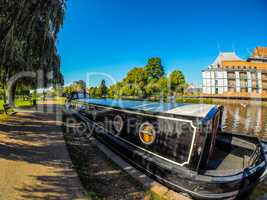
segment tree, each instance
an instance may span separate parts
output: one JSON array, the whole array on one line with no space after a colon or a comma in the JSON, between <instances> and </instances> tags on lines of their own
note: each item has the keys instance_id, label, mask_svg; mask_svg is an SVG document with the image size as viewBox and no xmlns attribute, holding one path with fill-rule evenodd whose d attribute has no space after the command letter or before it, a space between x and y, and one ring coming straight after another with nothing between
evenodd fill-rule
<instances>
[{"instance_id":1,"label":"tree","mask_svg":"<svg viewBox=\"0 0 267 200\"><path fill-rule=\"evenodd\" d=\"M95 87L90 87L88 91L90 97L96 97L96 95L97 91L96 93L97 88Z\"/></svg>"},{"instance_id":2,"label":"tree","mask_svg":"<svg viewBox=\"0 0 267 200\"><path fill-rule=\"evenodd\" d=\"M85 81L81 80L77 81L76 81L69 85L70 86L65 86L63 92L65 95L66 97L66 95L69 96L73 94L74 93L82 93L80 92L86 93L86 85Z\"/></svg>"},{"instance_id":3,"label":"tree","mask_svg":"<svg viewBox=\"0 0 267 200\"><path fill-rule=\"evenodd\" d=\"M81 80L77 81L76 81L73 83L74 91L78 92L82 92L80 91L84 92L86 89L86 85L85 81Z\"/></svg>"},{"instance_id":4,"label":"tree","mask_svg":"<svg viewBox=\"0 0 267 200\"><path fill-rule=\"evenodd\" d=\"M150 81L150 83L146 85L145 89L146 95L146 96L150 97L148 96L166 97L168 93L168 81L166 77L164 76L162 77L158 80L154 81Z\"/></svg>"},{"instance_id":5,"label":"tree","mask_svg":"<svg viewBox=\"0 0 267 200\"><path fill-rule=\"evenodd\" d=\"M73 93L75 92L74 87L73 88L71 84L70 86L65 86L63 90L64 96L69 96Z\"/></svg>"},{"instance_id":6,"label":"tree","mask_svg":"<svg viewBox=\"0 0 267 200\"><path fill-rule=\"evenodd\" d=\"M169 93L168 86L168 79L164 76L165 77L161 77L157 82L157 85L159 89L159 95L162 97L167 97L168 93Z\"/></svg>"},{"instance_id":7,"label":"tree","mask_svg":"<svg viewBox=\"0 0 267 200\"><path fill-rule=\"evenodd\" d=\"M105 96L110 95L114 96L115 93L112 92L114 91L108 90L108 86L107 88L105 80L101 80L99 87L90 87L88 90L89 96L92 97L107 97ZM115 87L115 85L112 86Z\"/></svg>"},{"instance_id":8,"label":"tree","mask_svg":"<svg viewBox=\"0 0 267 200\"><path fill-rule=\"evenodd\" d=\"M163 76L164 76L165 72L164 71L164 67L162 66L161 59L158 57L154 57L149 59L147 64L144 69L145 71L145 75L147 82L154 81L158 80L159 79Z\"/></svg>"},{"instance_id":9,"label":"tree","mask_svg":"<svg viewBox=\"0 0 267 200\"><path fill-rule=\"evenodd\" d=\"M121 82L119 82L115 84L110 86L108 90L108 96L112 98L117 98L121 97L122 93L121 94L122 90L121 92L123 85L123 83Z\"/></svg>"},{"instance_id":10,"label":"tree","mask_svg":"<svg viewBox=\"0 0 267 200\"><path fill-rule=\"evenodd\" d=\"M30 91L31 87L27 84L24 83L24 81L18 81L18 84L16 86L16 95L18 95L18 96L23 98L23 100L25 100L30 97Z\"/></svg>"},{"instance_id":11,"label":"tree","mask_svg":"<svg viewBox=\"0 0 267 200\"><path fill-rule=\"evenodd\" d=\"M145 72L144 68L138 68L136 67L134 68L128 72L126 78L124 80L126 83L137 84L144 86L145 84Z\"/></svg>"},{"instance_id":12,"label":"tree","mask_svg":"<svg viewBox=\"0 0 267 200\"><path fill-rule=\"evenodd\" d=\"M185 78L182 72L178 70L176 70L172 72L169 77L170 85L171 87L171 91L181 93L183 93L184 89L186 83Z\"/></svg>"},{"instance_id":13,"label":"tree","mask_svg":"<svg viewBox=\"0 0 267 200\"><path fill-rule=\"evenodd\" d=\"M106 85L106 84L105 80L102 80L98 89L99 90L98 93L99 97L102 97L107 95L108 89Z\"/></svg>"},{"instance_id":14,"label":"tree","mask_svg":"<svg viewBox=\"0 0 267 200\"><path fill-rule=\"evenodd\" d=\"M179 92L179 93L183 92L186 86L185 78L181 71L177 70L173 71L167 79L166 74L165 76L164 68L161 63L161 59L158 57L150 58L146 66L142 68L143 67L136 67L130 70L127 75L122 81L110 86L108 93L109 97L115 97L115 98L123 96L147 97L167 97L169 93L168 83L170 82L172 92Z\"/></svg>"},{"instance_id":15,"label":"tree","mask_svg":"<svg viewBox=\"0 0 267 200\"><path fill-rule=\"evenodd\" d=\"M37 86L37 78L33 82L32 87L45 87L49 84L63 84L63 77L60 71L60 59L58 55L56 47L57 35L63 23L66 0L48 0L44 1L38 0L34 0L30 1L26 0L10 0L6 1L1 1L0 10L0 78L1 86L4 90L8 90L6 84L10 79L12 77L22 71L32 71L36 72L40 70L43 72L43 76L38 78L42 80L42 84ZM9 92L8 97L9 104L13 104L13 100L15 93L16 84L13 87ZM46 75L51 72L51 77Z\"/></svg>"}]
</instances>

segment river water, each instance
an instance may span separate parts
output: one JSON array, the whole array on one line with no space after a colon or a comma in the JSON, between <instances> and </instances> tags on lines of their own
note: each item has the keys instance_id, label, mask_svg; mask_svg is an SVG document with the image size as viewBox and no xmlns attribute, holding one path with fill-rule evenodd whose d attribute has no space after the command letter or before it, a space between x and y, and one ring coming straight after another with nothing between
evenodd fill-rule
<instances>
[{"instance_id":1,"label":"river water","mask_svg":"<svg viewBox=\"0 0 267 200\"><path fill-rule=\"evenodd\" d=\"M227 101L223 101L219 102L224 106L224 111L223 115L222 124L223 130L228 132L245 134L250 135L254 135L260 138L262 138L267 139L267 106L259 102L241 101L237 101L225 100Z\"/></svg>"},{"instance_id":2,"label":"river water","mask_svg":"<svg viewBox=\"0 0 267 200\"><path fill-rule=\"evenodd\" d=\"M267 139L267 102L264 103L252 101L222 100L219 102L215 102L224 106L224 110L222 122L223 130L229 132L236 133L240 133L249 135L253 135L263 139ZM265 180L265 184L261 183L254 189L252 193L245 198L242 199L246 200L257 200L261 197L267 193L267 185Z\"/></svg>"}]
</instances>

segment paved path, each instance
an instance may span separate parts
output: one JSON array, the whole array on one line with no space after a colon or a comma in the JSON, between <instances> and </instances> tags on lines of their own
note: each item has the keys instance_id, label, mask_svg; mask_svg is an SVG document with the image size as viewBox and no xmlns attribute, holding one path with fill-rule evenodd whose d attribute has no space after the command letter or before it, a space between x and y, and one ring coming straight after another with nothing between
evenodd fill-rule
<instances>
[{"instance_id":1,"label":"paved path","mask_svg":"<svg viewBox=\"0 0 267 200\"><path fill-rule=\"evenodd\" d=\"M44 109L33 110L29 109L25 109L13 116L6 122L0 122L0 200L25 200L29 199L38 200L44 199L55 200L61 199L65 200L79 199L83 199L83 189L78 178L76 173L72 168L72 164L67 151L63 137L60 124L56 119L55 110L60 112L59 108L50 105Z\"/></svg>"}]
</instances>

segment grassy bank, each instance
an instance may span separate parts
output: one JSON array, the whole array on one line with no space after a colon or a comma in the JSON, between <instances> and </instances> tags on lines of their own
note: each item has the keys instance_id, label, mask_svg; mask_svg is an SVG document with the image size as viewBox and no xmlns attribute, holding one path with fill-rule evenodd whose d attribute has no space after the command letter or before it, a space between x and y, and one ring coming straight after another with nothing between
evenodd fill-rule
<instances>
[{"instance_id":1,"label":"grassy bank","mask_svg":"<svg viewBox=\"0 0 267 200\"><path fill-rule=\"evenodd\" d=\"M28 106L32 106L33 104L32 100L26 100L20 99L16 99L15 102L15 107L21 107ZM46 100L49 101L54 101L52 102L58 105L64 105L65 103L66 98L62 97L54 97L56 98L48 99ZM0 100L0 111L4 111L3 110L4 101L2 100ZM37 102L38 103L43 103L43 101L38 99Z\"/></svg>"},{"instance_id":2,"label":"grassy bank","mask_svg":"<svg viewBox=\"0 0 267 200\"><path fill-rule=\"evenodd\" d=\"M212 104L214 103L214 100L210 98L184 98L178 97L177 99L176 97L176 102L179 103L197 103L195 104L199 103Z\"/></svg>"},{"instance_id":3,"label":"grassy bank","mask_svg":"<svg viewBox=\"0 0 267 200\"><path fill-rule=\"evenodd\" d=\"M16 107L27 106L31 106L32 105L32 101L31 100L27 100L17 99L15 101L15 105ZM0 110L3 110L4 101L2 100L0 100Z\"/></svg>"},{"instance_id":4,"label":"grassy bank","mask_svg":"<svg viewBox=\"0 0 267 200\"><path fill-rule=\"evenodd\" d=\"M16 101L15 99L15 106L18 107L28 106L32 106L32 101L28 100L17 99ZM3 121L8 119L8 114L7 116L4 112L3 104L4 106L4 101L2 100L0 100L0 121Z\"/></svg>"},{"instance_id":5,"label":"grassy bank","mask_svg":"<svg viewBox=\"0 0 267 200\"><path fill-rule=\"evenodd\" d=\"M204 98L188 97L184 97L180 96L182 97L177 97L173 99L178 103L201 103L210 104L214 103L214 99L210 98ZM145 101L143 100L152 101L158 102L161 101L165 102L169 102L169 99L165 97L164 98L156 97L146 97L128 96L122 96L120 97L115 97L117 98L108 97L106 98L115 99L132 100ZM93 98L97 98L101 99L101 97L91 97Z\"/></svg>"},{"instance_id":6,"label":"grassy bank","mask_svg":"<svg viewBox=\"0 0 267 200\"><path fill-rule=\"evenodd\" d=\"M253 99L249 100L231 99L215 98L211 98L193 97L185 96L182 96L174 98L175 102L179 103L183 103L202 104L246 104L261 106L267 106L267 102L265 101L261 101ZM126 96L122 96L122 97L113 98L109 97L106 98L117 99L130 100L134 100L145 101L143 100L159 102L160 101L168 102L169 100L166 98L160 99L162 98L156 97L146 97L148 98L137 97L129 96L131 97ZM102 99L99 97L91 97L94 98L98 98Z\"/></svg>"}]
</instances>

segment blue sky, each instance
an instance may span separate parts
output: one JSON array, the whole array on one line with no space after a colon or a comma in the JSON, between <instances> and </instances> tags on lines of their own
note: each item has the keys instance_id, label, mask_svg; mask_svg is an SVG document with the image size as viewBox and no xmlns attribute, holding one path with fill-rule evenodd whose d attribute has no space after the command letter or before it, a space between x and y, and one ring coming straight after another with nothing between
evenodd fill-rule
<instances>
[{"instance_id":1,"label":"blue sky","mask_svg":"<svg viewBox=\"0 0 267 200\"><path fill-rule=\"evenodd\" d=\"M90 80L90 85L97 85L102 78L110 79L102 73L108 74L115 81L120 81L131 68L145 65L149 57L158 56L162 58L162 62L167 73L179 68L184 73L188 82L197 84L201 83L201 71L215 59L219 51L230 51L235 50L240 57L245 59L255 46L267 46L267 0L204 0L198 1L186 0L74 0L68 0L65 21L64 25L59 35L58 48L62 63L61 67L65 78L65 84L78 80Z\"/></svg>"}]
</instances>

